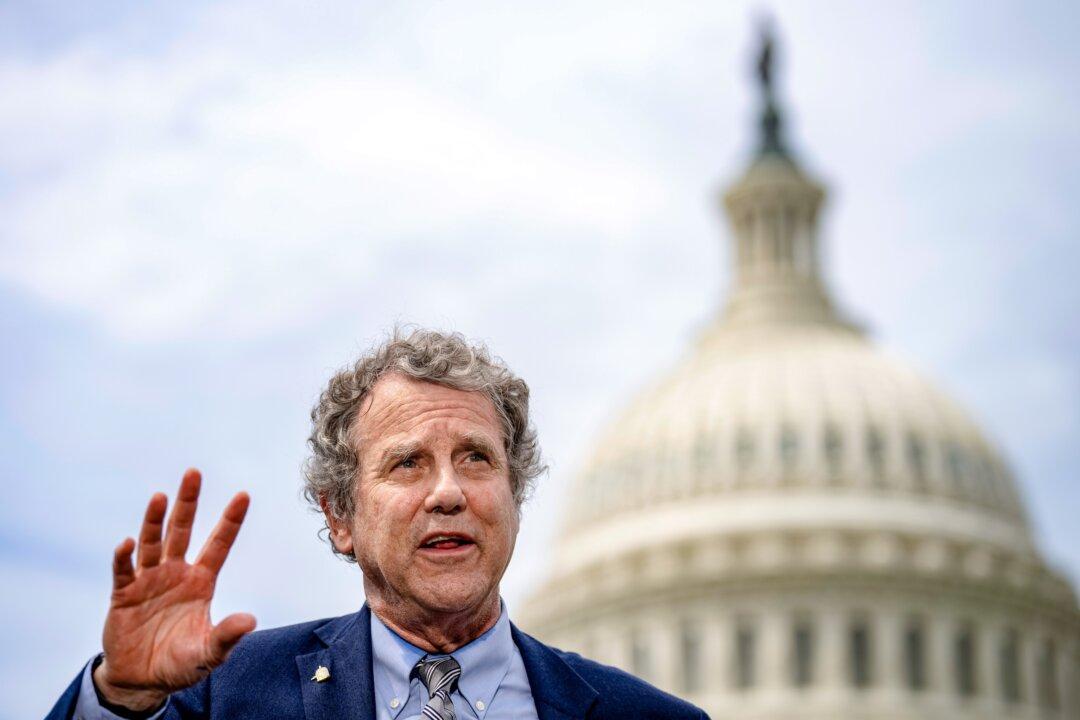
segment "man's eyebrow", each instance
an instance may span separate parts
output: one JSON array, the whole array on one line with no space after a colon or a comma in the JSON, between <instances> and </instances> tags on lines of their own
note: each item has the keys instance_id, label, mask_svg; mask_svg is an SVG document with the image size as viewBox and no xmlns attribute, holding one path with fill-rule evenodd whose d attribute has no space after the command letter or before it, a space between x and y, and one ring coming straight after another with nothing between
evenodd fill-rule
<instances>
[{"instance_id":1,"label":"man's eyebrow","mask_svg":"<svg viewBox=\"0 0 1080 720\"><path fill-rule=\"evenodd\" d=\"M383 453L380 459L380 466L384 467L391 464L395 464L415 454L419 449L419 442L412 441L396 444L386 449Z\"/></svg>"},{"instance_id":2,"label":"man's eyebrow","mask_svg":"<svg viewBox=\"0 0 1080 720\"><path fill-rule=\"evenodd\" d=\"M465 446L471 449L477 450L482 452L488 456L490 462L498 465L500 456L496 447L486 435L478 433L467 433L462 439Z\"/></svg>"}]
</instances>

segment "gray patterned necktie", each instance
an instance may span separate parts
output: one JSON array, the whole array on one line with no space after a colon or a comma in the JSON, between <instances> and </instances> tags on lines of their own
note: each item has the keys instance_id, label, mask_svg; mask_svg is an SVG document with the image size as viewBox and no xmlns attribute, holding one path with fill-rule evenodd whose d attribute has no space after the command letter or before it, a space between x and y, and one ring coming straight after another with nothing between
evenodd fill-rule
<instances>
[{"instance_id":1,"label":"gray patterned necktie","mask_svg":"<svg viewBox=\"0 0 1080 720\"><path fill-rule=\"evenodd\" d=\"M461 668L457 661L451 656L432 658L425 656L414 667L410 676L418 677L428 691L430 699L421 712L421 716L430 720L455 720L455 712L450 696L456 688L461 674Z\"/></svg>"}]
</instances>

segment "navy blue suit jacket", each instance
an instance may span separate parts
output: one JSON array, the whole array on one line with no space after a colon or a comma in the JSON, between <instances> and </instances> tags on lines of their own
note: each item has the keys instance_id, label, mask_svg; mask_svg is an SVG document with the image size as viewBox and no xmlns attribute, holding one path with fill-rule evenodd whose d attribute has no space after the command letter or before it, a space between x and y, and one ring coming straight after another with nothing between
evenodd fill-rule
<instances>
[{"instance_id":1,"label":"navy blue suit jacket","mask_svg":"<svg viewBox=\"0 0 1080 720\"><path fill-rule=\"evenodd\" d=\"M375 707L369 610L366 605L356 614L252 633L237 646L227 661L197 685L172 695L165 718L169 720L203 718L219 720L375 720ZM708 720L703 711L619 670L547 646L512 626L512 635L523 660L539 720L655 718ZM71 720L81 684L81 673L61 697L45 720ZM331 679L320 683L311 680L318 666L329 668Z\"/></svg>"}]
</instances>

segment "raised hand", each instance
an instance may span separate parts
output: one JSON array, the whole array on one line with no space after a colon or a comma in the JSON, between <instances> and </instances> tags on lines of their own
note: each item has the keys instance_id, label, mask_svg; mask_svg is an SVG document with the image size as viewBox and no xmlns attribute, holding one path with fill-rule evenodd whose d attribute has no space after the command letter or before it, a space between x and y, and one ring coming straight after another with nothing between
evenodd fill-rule
<instances>
[{"instance_id":1,"label":"raised hand","mask_svg":"<svg viewBox=\"0 0 1080 720\"><path fill-rule=\"evenodd\" d=\"M113 590L103 635L104 660L95 670L94 681L108 702L138 711L159 706L170 693L191 686L224 661L237 642L255 627L255 617L245 613L232 614L213 626L209 612L217 576L240 529L250 502L247 493L239 493L232 498L193 564L185 560L198 501L201 477L197 470L187 470L182 480L163 541L162 532L168 501L163 493L154 494L148 504L139 538L136 563L131 562L137 543L128 537L116 548L113 563Z\"/></svg>"}]
</instances>

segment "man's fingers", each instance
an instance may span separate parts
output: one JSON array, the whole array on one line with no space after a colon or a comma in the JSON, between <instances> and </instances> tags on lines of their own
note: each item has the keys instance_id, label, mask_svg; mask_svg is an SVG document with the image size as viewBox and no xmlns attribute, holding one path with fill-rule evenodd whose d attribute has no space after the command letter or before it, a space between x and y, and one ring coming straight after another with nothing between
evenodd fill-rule
<instances>
[{"instance_id":1,"label":"man's fingers","mask_svg":"<svg viewBox=\"0 0 1080 720\"><path fill-rule=\"evenodd\" d=\"M162 493L156 493L148 503L139 537L137 562L139 567L153 567L160 562L162 548L162 529L168 502L167 497Z\"/></svg>"},{"instance_id":2,"label":"man's fingers","mask_svg":"<svg viewBox=\"0 0 1080 720\"><path fill-rule=\"evenodd\" d=\"M228 654L244 635L254 630L256 623L255 617L247 613L238 613L226 617L211 630L209 667L213 667L223 663Z\"/></svg>"},{"instance_id":3,"label":"man's fingers","mask_svg":"<svg viewBox=\"0 0 1080 720\"><path fill-rule=\"evenodd\" d=\"M169 516L164 545L164 554L166 559L183 559L189 546L198 500L201 483L201 475L197 470L189 469L184 473L173 509Z\"/></svg>"},{"instance_id":4,"label":"man's fingers","mask_svg":"<svg viewBox=\"0 0 1080 720\"><path fill-rule=\"evenodd\" d=\"M234 496L223 512L221 517L202 549L196 563L205 567L216 575L221 569L237 536L243 522L250 503L250 499L247 493L241 492Z\"/></svg>"},{"instance_id":5,"label":"man's fingers","mask_svg":"<svg viewBox=\"0 0 1080 720\"><path fill-rule=\"evenodd\" d=\"M120 590L135 580L135 573L131 558L135 548L135 541L130 537L125 539L115 548L112 568L113 576L113 590Z\"/></svg>"}]
</instances>

